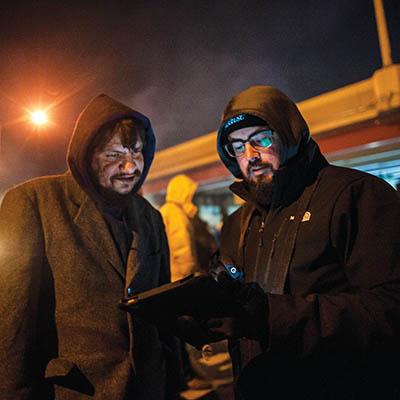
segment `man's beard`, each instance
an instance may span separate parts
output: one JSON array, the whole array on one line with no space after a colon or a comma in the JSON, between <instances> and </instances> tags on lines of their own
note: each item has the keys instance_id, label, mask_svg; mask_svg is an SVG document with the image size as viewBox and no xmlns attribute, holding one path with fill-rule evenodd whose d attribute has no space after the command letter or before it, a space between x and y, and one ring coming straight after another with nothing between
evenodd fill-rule
<instances>
[{"instance_id":1,"label":"man's beard","mask_svg":"<svg viewBox=\"0 0 400 400\"><path fill-rule=\"evenodd\" d=\"M246 179L251 197L255 202L264 207L266 207L270 205L272 201L276 188L273 177L270 181L265 181L264 174L259 176L253 176L252 179ZM262 163L256 160L255 162L250 162L247 168L248 172L248 176L251 176L251 167L258 166L262 166L270 169L274 175L278 171L269 163Z\"/></svg>"},{"instance_id":2,"label":"man's beard","mask_svg":"<svg viewBox=\"0 0 400 400\"><path fill-rule=\"evenodd\" d=\"M136 170L134 173L135 177L139 178L136 184L135 184L130 192L123 194L117 192L117 191L97 185L97 188L100 194L107 204L112 205L124 207L131 201L132 194L136 192L139 181L142 174L140 171ZM110 178L115 179L119 177L119 175L116 175Z\"/></svg>"}]
</instances>

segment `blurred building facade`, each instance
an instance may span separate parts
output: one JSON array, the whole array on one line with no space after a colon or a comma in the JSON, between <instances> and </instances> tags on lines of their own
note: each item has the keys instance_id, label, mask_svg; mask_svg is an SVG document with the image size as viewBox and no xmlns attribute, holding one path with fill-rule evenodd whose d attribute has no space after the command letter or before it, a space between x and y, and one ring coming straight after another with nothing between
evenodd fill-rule
<instances>
[{"instance_id":1,"label":"blurred building facade","mask_svg":"<svg viewBox=\"0 0 400 400\"><path fill-rule=\"evenodd\" d=\"M319 145L322 152L332 164L355 168L368 172L384 179L395 187L400 181L400 65L393 64L376 71L370 78L306 100L297 104L309 126L312 137ZM228 187L233 181L233 177L220 161L216 149L216 131L178 145L157 152L152 166L143 189L146 198L157 207L163 204L167 185L171 177L179 173L185 173L199 184L194 201L199 208L200 216L215 229L225 215L229 214L238 207L241 201L233 196Z\"/></svg>"}]
</instances>

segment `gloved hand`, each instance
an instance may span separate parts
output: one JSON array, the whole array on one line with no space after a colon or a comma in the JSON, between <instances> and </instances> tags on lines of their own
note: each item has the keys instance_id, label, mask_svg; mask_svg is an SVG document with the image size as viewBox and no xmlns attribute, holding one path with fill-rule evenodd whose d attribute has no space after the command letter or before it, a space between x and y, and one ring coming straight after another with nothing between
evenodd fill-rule
<instances>
[{"instance_id":1,"label":"gloved hand","mask_svg":"<svg viewBox=\"0 0 400 400\"><path fill-rule=\"evenodd\" d=\"M268 300L267 296L259 285L255 282L249 283L242 283L230 277L227 273L221 272L218 276L218 281L225 293L229 293L238 311L232 317L222 318L210 318L205 325L211 332L231 338L238 338L245 337L250 339L259 340L266 338L268 334L268 319L269 313Z\"/></svg>"},{"instance_id":2,"label":"gloved hand","mask_svg":"<svg viewBox=\"0 0 400 400\"><path fill-rule=\"evenodd\" d=\"M215 317L219 317L232 316L236 311L236 306L233 300L233 295L230 287L218 283L210 274L197 276L186 286L181 295L181 303L180 307L181 311L179 315L189 315L200 321Z\"/></svg>"},{"instance_id":3,"label":"gloved hand","mask_svg":"<svg viewBox=\"0 0 400 400\"><path fill-rule=\"evenodd\" d=\"M182 340L197 348L200 351L204 345L210 343L220 341L226 338L223 334L217 332L213 332L209 330L203 322L199 321L194 318L190 316L181 316L176 320L175 324L175 328L173 334L178 337Z\"/></svg>"}]
</instances>

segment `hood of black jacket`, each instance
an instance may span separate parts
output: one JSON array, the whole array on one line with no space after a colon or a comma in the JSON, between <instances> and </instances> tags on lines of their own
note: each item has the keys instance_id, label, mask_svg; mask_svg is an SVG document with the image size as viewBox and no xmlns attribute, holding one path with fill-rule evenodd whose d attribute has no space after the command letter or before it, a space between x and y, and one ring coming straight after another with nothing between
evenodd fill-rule
<instances>
[{"instance_id":1,"label":"hood of black jacket","mask_svg":"<svg viewBox=\"0 0 400 400\"><path fill-rule=\"evenodd\" d=\"M272 201L274 207L282 206L295 200L301 193L305 185L311 184L315 178L318 171L328 164L325 158L320 152L318 145L310 136L309 129L296 104L278 89L268 86L253 86L233 97L227 106L223 114L222 121L217 138L217 150L222 161L225 165L236 178L243 179L243 177L236 159L229 156L223 146L228 142L229 129L227 129L227 122L242 114L249 114L260 118L279 135L281 142L280 166L274 177L275 192ZM251 200L246 181L240 181L233 184L230 189L245 200Z\"/></svg>"},{"instance_id":2,"label":"hood of black jacket","mask_svg":"<svg viewBox=\"0 0 400 400\"><path fill-rule=\"evenodd\" d=\"M228 142L227 138L228 134L225 130L225 124L233 118L243 114L250 114L258 117L265 121L274 131L278 133L282 143L281 154L281 166L283 165L305 147L311 140L307 124L302 116L295 103L279 90L269 86L254 86L234 96L228 104L223 114L220 128L218 132L217 143L217 150L222 161L235 177L239 178L243 178L236 159L229 156L223 147Z\"/></svg>"},{"instance_id":3,"label":"hood of black jacket","mask_svg":"<svg viewBox=\"0 0 400 400\"><path fill-rule=\"evenodd\" d=\"M155 138L150 121L147 117L114 99L104 94L100 94L91 100L78 117L69 145L67 155L67 163L74 177L81 187L92 197L98 197L95 186L90 177L88 166L89 158L87 153L91 142L100 128L104 125L111 122L133 117L142 121L146 134L146 138L145 145L143 149L144 163L144 169L140 180L135 187L135 193L139 190L145 179L153 159L155 151Z\"/></svg>"}]
</instances>

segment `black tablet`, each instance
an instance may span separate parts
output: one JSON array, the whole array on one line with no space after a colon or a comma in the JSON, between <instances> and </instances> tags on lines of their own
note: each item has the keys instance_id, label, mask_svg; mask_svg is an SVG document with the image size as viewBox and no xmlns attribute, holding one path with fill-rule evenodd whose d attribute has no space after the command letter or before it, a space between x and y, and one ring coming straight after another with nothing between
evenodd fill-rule
<instances>
[{"instance_id":1,"label":"black tablet","mask_svg":"<svg viewBox=\"0 0 400 400\"><path fill-rule=\"evenodd\" d=\"M144 307L151 307L151 305L162 308L167 305L172 306L174 302L181 299L179 293L182 289L184 287L194 280L194 274L192 274L179 280L169 283L160 286L122 299L119 304L120 308L130 311Z\"/></svg>"}]
</instances>

